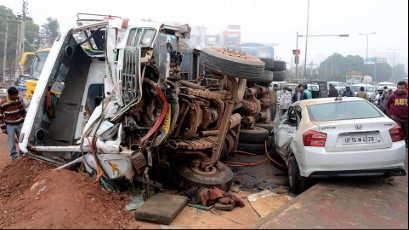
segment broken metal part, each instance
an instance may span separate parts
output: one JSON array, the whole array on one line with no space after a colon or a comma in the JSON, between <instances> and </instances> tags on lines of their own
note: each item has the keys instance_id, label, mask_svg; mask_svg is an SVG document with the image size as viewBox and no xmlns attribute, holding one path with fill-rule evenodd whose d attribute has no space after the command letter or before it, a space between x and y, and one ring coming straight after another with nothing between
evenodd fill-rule
<instances>
[{"instance_id":1,"label":"broken metal part","mask_svg":"<svg viewBox=\"0 0 409 230\"><path fill-rule=\"evenodd\" d=\"M229 121L229 129L231 129L235 127L240 124L242 116L241 118L241 115L238 113L234 113L236 114L232 114Z\"/></svg>"},{"instance_id":2,"label":"broken metal part","mask_svg":"<svg viewBox=\"0 0 409 230\"><path fill-rule=\"evenodd\" d=\"M258 92L258 88L256 87L252 87L254 88L247 88L245 92L246 92L246 95L252 96L257 94Z\"/></svg>"},{"instance_id":3,"label":"broken metal part","mask_svg":"<svg viewBox=\"0 0 409 230\"><path fill-rule=\"evenodd\" d=\"M213 99L224 100L226 96L227 95L220 93L222 92L214 92L206 90L193 89L189 88L187 90L188 95L196 96L208 99Z\"/></svg>"},{"instance_id":4,"label":"broken metal part","mask_svg":"<svg viewBox=\"0 0 409 230\"><path fill-rule=\"evenodd\" d=\"M140 174L142 173L144 169L147 164L146 160L142 152L138 151L133 151L131 155L131 159L133 167L134 167L138 174Z\"/></svg>"},{"instance_id":5,"label":"broken metal part","mask_svg":"<svg viewBox=\"0 0 409 230\"><path fill-rule=\"evenodd\" d=\"M200 138L196 140L173 140L169 142L172 148L177 149L183 149L196 150L212 148L214 145L216 141L216 137L212 136L210 136L206 137Z\"/></svg>"},{"instance_id":6,"label":"broken metal part","mask_svg":"<svg viewBox=\"0 0 409 230\"><path fill-rule=\"evenodd\" d=\"M247 100L242 100L243 106L242 108L248 113L251 115L255 115L260 112L261 108L260 103L258 100L249 100L245 99Z\"/></svg>"},{"instance_id":7,"label":"broken metal part","mask_svg":"<svg viewBox=\"0 0 409 230\"><path fill-rule=\"evenodd\" d=\"M208 89L204 86L202 86L198 84L184 80L180 80L179 82L183 85L189 87L190 87L194 89L198 89L204 90Z\"/></svg>"},{"instance_id":8,"label":"broken metal part","mask_svg":"<svg viewBox=\"0 0 409 230\"><path fill-rule=\"evenodd\" d=\"M202 135L205 136L217 136L220 131L221 130L204 130L206 131L201 131Z\"/></svg>"},{"instance_id":9,"label":"broken metal part","mask_svg":"<svg viewBox=\"0 0 409 230\"><path fill-rule=\"evenodd\" d=\"M201 168L203 165L205 169L206 168L214 164L220 159L221 151L227 131L228 131L229 123L230 118L233 110L235 97L237 97L238 84L235 78L233 77L227 76L227 80L229 80L232 86L232 87L229 93L226 97L226 107L223 116L222 120L219 134L217 137L216 143L214 145L212 149L212 154L210 160L205 160L202 165Z\"/></svg>"},{"instance_id":10,"label":"broken metal part","mask_svg":"<svg viewBox=\"0 0 409 230\"><path fill-rule=\"evenodd\" d=\"M159 95L160 98L164 104L162 112L160 116L152 129L142 138L141 142L142 144L157 130L168 112L169 106L166 99L158 85L159 84L154 83L154 86Z\"/></svg>"}]
</instances>

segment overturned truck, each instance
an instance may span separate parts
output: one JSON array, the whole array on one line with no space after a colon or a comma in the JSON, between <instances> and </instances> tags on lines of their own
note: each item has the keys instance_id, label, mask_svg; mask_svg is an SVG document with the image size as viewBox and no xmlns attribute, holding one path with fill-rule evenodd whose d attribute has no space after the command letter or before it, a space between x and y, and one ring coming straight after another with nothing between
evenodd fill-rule
<instances>
[{"instance_id":1,"label":"overturned truck","mask_svg":"<svg viewBox=\"0 0 409 230\"><path fill-rule=\"evenodd\" d=\"M262 79L264 64L261 60L243 53L225 49L202 49L200 57L201 67L199 76L192 80L181 79L180 66L183 60L182 39L189 38L190 28L187 24L177 27L149 21L108 16L100 20L90 20L79 17L76 28L71 29L57 38L46 62L34 93L20 137L20 149L31 157L55 163L64 168L83 163L86 171L108 188L116 191L127 181L144 181L154 186L175 182L183 185L198 184L206 186L217 186L228 190L233 178L232 170L218 160L237 148L241 125L247 119L239 111L246 111L253 116L268 108L267 101L262 107L255 97L255 83L248 87L247 79L253 82ZM245 130L254 127L254 117L247 121ZM268 91L267 84L261 91Z\"/></svg>"}]
</instances>

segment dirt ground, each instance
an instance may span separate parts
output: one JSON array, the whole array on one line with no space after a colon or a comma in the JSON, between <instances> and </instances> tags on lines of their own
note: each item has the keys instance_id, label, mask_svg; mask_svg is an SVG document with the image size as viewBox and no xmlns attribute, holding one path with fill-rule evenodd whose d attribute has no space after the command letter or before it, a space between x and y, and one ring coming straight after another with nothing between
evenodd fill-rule
<instances>
[{"instance_id":1,"label":"dirt ground","mask_svg":"<svg viewBox=\"0 0 409 230\"><path fill-rule=\"evenodd\" d=\"M130 203L133 196L132 192L115 193L106 191L87 174L67 170L53 171L55 165L25 157L19 158L15 161L11 162L7 148L6 135L1 135L0 143L0 228L133 228L245 228L257 222L262 216L286 203L290 197L285 186L286 182L286 176L269 162L255 167L232 167L235 174L233 187L237 195L243 199L246 207L236 208L231 212L216 211L212 212L200 210L186 206L170 225L166 226L138 221L134 219L133 212L126 211L125 206ZM250 156L241 155L237 154L226 159L231 162L256 162L265 159L266 155ZM267 206L261 204L268 202L261 200L261 194L258 202L253 199L252 204L247 197L252 194L272 189L273 196L262 195L269 198L268 203L276 204Z\"/></svg>"}]
</instances>

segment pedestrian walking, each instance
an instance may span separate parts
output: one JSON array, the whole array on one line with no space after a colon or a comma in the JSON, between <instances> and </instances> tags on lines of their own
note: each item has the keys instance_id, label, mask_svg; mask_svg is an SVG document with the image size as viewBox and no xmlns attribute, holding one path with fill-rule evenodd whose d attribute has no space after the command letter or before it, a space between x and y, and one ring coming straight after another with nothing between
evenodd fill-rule
<instances>
[{"instance_id":1,"label":"pedestrian walking","mask_svg":"<svg viewBox=\"0 0 409 230\"><path fill-rule=\"evenodd\" d=\"M304 92L306 95L307 99L312 99L312 94L310 90L309 91L308 86L306 83L304 86Z\"/></svg>"},{"instance_id":2,"label":"pedestrian walking","mask_svg":"<svg viewBox=\"0 0 409 230\"><path fill-rule=\"evenodd\" d=\"M408 94L406 88L405 82L404 81L400 81L397 85L397 90L394 92L389 96L385 105L387 112L393 120L397 122L402 128L404 133L406 145L407 148L407 146L408 118ZM389 106L393 105L393 107L392 108Z\"/></svg>"},{"instance_id":3,"label":"pedestrian walking","mask_svg":"<svg viewBox=\"0 0 409 230\"><path fill-rule=\"evenodd\" d=\"M281 113L283 116L288 109L291 104L292 99L292 95L290 91L288 91L288 86L284 86L282 91L280 95L280 103Z\"/></svg>"},{"instance_id":4,"label":"pedestrian walking","mask_svg":"<svg viewBox=\"0 0 409 230\"><path fill-rule=\"evenodd\" d=\"M328 97L338 97L339 94L337 89L331 84L329 84L329 88L330 86Z\"/></svg>"},{"instance_id":5,"label":"pedestrian walking","mask_svg":"<svg viewBox=\"0 0 409 230\"><path fill-rule=\"evenodd\" d=\"M356 95L356 97L358 97L368 100L368 96L366 92L365 93L365 88L362 86L361 85L360 90Z\"/></svg>"},{"instance_id":6,"label":"pedestrian walking","mask_svg":"<svg viewBox=\"0 0 409 230\"><path fill-rule=\"evenodd\" d=\"M354 97L354 95L352 91L351 90L350 86L346 86L345 91L344 91L342 96L345 97Z\"/></svg>"},{"instance_id":7,"label":"pedestrian walking","mask_svg":"<svg viewBox=\"0 0 409 230\"><path fill-rule=\"evenodd\" d=\"M16 142L15 136L19 137L22 127L26 113L25 107L23 101L19 96L19 92L16 87L12 86L13 87L8 88L7 93L8 93L7 97L0 101L0 125L2 132L8 136L8 144L11 160L15 160L18 156L22 156L22 152L17 153L15 144Z\"/></svg>"},{"instance_id":8,"label":"pedestrian walking","mask_svg":"<svg viewBox=\"0 0 409 230\"><path fill-rule=\"evenodd\" d=\"M294 102L302 100L307 99L307 96L304 91L304 85L300 84L297 87L297 92L295 92L292 98L292 100L293 104Z\"/></svg>"}]
</instances>

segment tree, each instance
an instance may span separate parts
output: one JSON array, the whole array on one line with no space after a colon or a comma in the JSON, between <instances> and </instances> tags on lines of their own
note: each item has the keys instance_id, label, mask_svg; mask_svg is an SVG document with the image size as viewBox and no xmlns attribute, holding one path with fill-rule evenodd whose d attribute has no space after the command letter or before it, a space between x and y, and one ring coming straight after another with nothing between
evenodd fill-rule
<instances>
[{"instance_id":1,"label":"tree","mask_svg":"<svg viewBox=\"0 0 409 230\"><path fill-rule=\"evenodd\" d=\"M41 45L44 47L51 47L53 43L60 33L60 29L59 24L57 20L50 17L47 18L47 23L44 24L40 27L42 27L41 32L42 40Z\"/></svg>"},{"instance_id":2,"label":"tree","mask_svg":"<svg viewBox=\"0 0 409 230\"><path fill-rule=\"evenodd\" d=\"M38 48L39 50L40 42L39 25L35 24L32 19L33 18L27 17L25 24L25 52L30 51L36 51Z\"/></svg>"},{"instance_id":3,"label":"tree","mask_svg":"<svg viewBox=\"0 0 409 230\"><path fill-rule=\"evenodd\" d=\"M402 64L398 64L394 66L393 71L393 76L392 81L394 82L398 82L402 80L403 79L408 79L408 74L405 73L405 66Z\"/></svg>"},{"instance_id":4,"label":"tree","mask_svg":"<svg viewBox=\"0 0 409 230\"><path fill-rule=\"evenodd\" d=\"M0 69L0 74L4 73L3 72L3 65L4 61L6 61L6 74L11 76L14 74L14 70L16 65L16 49L17 45L16 43L17 39L18 27L18 20L17 16L13 14L12 10L4 6L0 5L0 58L1 62ZM4 47L6 31L6 23L7 19L9 21L8 26L8 30L7 37L8 35L7 44L7 51L6 49L7 60L2 59L4 59Z\"/></svg>"},{"instance_id":5,"label":"tree","mask_svg":"<svg viewBox=\"0 0 409 230\"><path fill-rule=\"evenodd\" d=\"M331 80L340 81L344 82L346 73L353 71L361 72L361 73L372 76L374 81L378 82L391 80L392 68L388 63L384 63L370 64L365 65L363 58L357 55L353 56L349 55L345 57L338 53L334 53L334 54L328 57L327 59L320 63L319 70L319 78L327 81ZM395 82L397 78L403 79L406 75L403 67L397 65L393 71L400 71L396 73L396 78L394 72L394 76Z\"/></svg>"}]
</instances>

